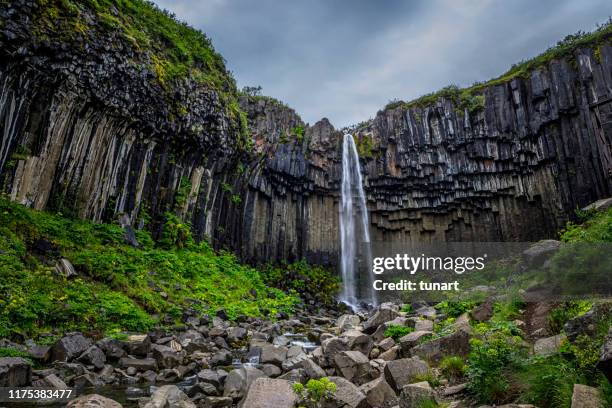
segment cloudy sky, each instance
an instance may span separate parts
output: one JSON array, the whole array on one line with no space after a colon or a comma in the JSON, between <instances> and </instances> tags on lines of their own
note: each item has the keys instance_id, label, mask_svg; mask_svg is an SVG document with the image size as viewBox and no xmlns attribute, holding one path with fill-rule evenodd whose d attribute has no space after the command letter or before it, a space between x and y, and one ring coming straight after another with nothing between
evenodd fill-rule
<instances>
[{"instance_id":1,"label":"cloudy sky","mask_svg":"<svg viewBox=\"0 0 612 408\"><path fill-rule=\"evenodd\" d=\"M463 86L500 75L514 63L538 54L566 35L581 30L589 31L612 15L612 0L464 0L317 0L301 1L279 0L154 0L158 5L175 13L177 17L202 30L211 38L215 48L223 54L240 87L247 85L261 85L264 93L286 102L311 124L327 116L337 128L374 117L377 110L393 99L409 100L452 83Z\"/></svg>"}]
</instances>

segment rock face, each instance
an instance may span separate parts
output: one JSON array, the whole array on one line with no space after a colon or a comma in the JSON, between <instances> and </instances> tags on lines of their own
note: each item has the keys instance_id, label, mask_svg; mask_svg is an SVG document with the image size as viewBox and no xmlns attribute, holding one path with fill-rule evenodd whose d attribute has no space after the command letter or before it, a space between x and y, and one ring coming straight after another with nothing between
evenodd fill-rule
<instances>
[{"instance_id":1,"label":"rock face","mask_svg":"<svg viewBox=\"0 0 612 408\"><path fill-rule=\"evenodd\" d=\"M245 260L253 262L304 258L312 263L336 264L338 256L338 196L341 173L340 135L326 119L307 127L293 110L270 98L242 96L239 102L248 119L253 148L241 148L239 126L218 93L187 78L163 85L156 82L150 57L134 49L126 39L102 27L93 11L82 11L92 22L92 32L75 45L59 33L47 33L43 40L32 34L31 25L39 11L35 1L22 0L1 5L0 54L0 188L16 201L38 209L49 208L96 221L122 220L123 227L141 228L146 215L154 235L160 235L165 212L171 210L192 226L195 238L233 249ZM602 44L596 57L592 49L580 49L574 54L577 64L558 59L520 79L482 89L483 103L470 111L450 96L425 105L393 104L378 112L374 119L352 129L360 147L373 240L464 241L533 240L552 236L573 213L575 208L612 194L610 141L612 106L612 46Z\"/></svg>"}]
</instances>

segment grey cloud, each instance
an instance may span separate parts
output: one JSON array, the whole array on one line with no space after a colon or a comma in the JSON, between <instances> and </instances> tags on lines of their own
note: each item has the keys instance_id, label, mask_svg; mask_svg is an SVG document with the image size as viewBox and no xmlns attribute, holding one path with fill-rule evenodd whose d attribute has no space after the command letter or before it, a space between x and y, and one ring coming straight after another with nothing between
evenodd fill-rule
<instances>
[{"instance_id":1,"label":"grey cloud","mask_svg":"<svg viewBox=\"0 0 612 408\"><path fill-rule=\"evenodd\" d=\"M313 123L325 115L338 127L356 123L372 116L392 98L409 100L452 83L464 86L499 75L516 62L536 55L566 35L581 30L590 30L612 14L612 4L607 0L574 1L570 0L517 1L485 0L464 1L442 0L427 1L373 0L322 0L300 1L276 0L155 0L158 5L173 12L181 19L205 32L211 39L216 49L223 54L239 85L262 85L265 94L279 98L297 110L306 122Z\"/></svg>"}]
</instances>

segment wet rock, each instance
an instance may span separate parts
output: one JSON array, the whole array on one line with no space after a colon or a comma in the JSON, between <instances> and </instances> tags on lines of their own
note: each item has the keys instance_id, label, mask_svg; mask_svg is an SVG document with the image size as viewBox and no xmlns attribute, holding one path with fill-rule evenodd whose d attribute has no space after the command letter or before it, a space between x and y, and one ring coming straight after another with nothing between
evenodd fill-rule
<instances>
[{"instance_id":1,"label":"wet rock","mask_svg":"<svg viewBox=\"0 0 612 408\"><path fill-rule=\"evenodd\" d=\"M103 351L97 347L98 346L93 345L86 350L79 356L77 360L82 363L88 365L93 365L97 369L103 368L106 362L106 357Z\"/></svg>"},{"instance_id":2,"label":"wet rock","mask_svg":"<svg viewBox=\"0 0 612 408\"><path fill-rule=\"evenodd\" d=\"M435 393L427 382L418 382L420 383L409 384L402 388L400 395L400 408L417 408L427 401L435 401Z\"/></svg>"},{"instance_id":3,"label":"wet rock","mask_svg":"<svg viewBox=\"0 0 612 408\"><path fill-rule=\"evenodd\" d=\"M132 367L139 371L144 371L148 370L157 371L157 361L152 358L148 358L138 359L125 357L120 359L119 364L122 368L127 368Z\"/></svg>"},{"instance_id":4,"label":"wet rock","mask_svg":"<svg viewBox=\"0 0 612 408\"><path fill-rule=\"evenodd\" d=\"M359 387L360 391L364 393L370 407L390 407L398 403L397 397L393 389L386 381L384 377L380 377L372 381L364 384Z\"/></svg>"},{"instance_id":5,"label":"wet rock","mask_svg":"<svg viewBox=\"0 0 612 408\"><path fill-rule=\"evenodd\" d=\"M115 401L97 394L85 394L87 395L82 395L70 401L66 406L68 408L122 408L122 405Z\"/></svg>"},{"instance_id":6,"label":"wet rock","mask_svg":"<svg viewBox=\"0 0 612 408\"><path fill-rule=\"evenodd\" d=\"M584 385L580 384L574 384L573 393L571 401L571 408L605 408L599 392L598 389Z\"/></svg>"},{"instance_id":7,"label":"wet rock","mask_svg":"<svg viewBox=\"0 0 612 408\"><path fill-rule=\"evenodd\" d=\"M398 392L401 391L404 386L413 382L417 376L425 375L429 372L429 368L428 364L417 357L401 359L387 362L387 363L384 369L384 376L387 382L392 388Z\"/></svg>"},{"instance_id":8,"label":"wet rock","mask_svg":"<svg viewBox=\"0 0 612 408\"><path fill-rule=\"evenodd\" d=\"M70 361L79 356L84 352L92 345L92 341L79 333L70 333L56 342L52 349L52 360L57 361L63 361L65 362Z\"/></svg>"},{"instance_id":9,"label":"wet rock","mask_svg":"<svg viewBox=\"0 0 612 408\"><path fill-rule=\"evenodd\" d=\"M28 385L31 381L31 366L26 360L20 357L0 357L0 387L22 387Z\"/></svg>"},{"instance_id":10,"label":"wet rock","mask_svg":"<svg viewBox=\"0 0 612 408\"><path fill-rule=\"evenodd\" d=\"M335 324L343 331L349 330L358 327L361 321L360 317L356 315L348 314L344 314L338 318Z\"/></svg>"},{"instance_id":11,"label":"wet rock","mask_svg":"<svg viewBox=\"0 0 612 408\"><path fill-rule=\"evenodd\" d=\"M296 395L293 391L291 383L288 381L279 379L259 378L252 383L242 404L243 407L256 408L293 408L297 401Z\"/></svg>"}]
</instances>

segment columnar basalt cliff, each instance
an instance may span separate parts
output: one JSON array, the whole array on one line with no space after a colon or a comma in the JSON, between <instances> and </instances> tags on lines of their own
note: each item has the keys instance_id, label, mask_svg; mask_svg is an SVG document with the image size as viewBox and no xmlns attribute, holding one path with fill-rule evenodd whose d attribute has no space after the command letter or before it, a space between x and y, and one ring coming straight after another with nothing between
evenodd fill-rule
<instances>
[{"instance_id":1,"label":"columnar basalt cliff","mask_svg":"<svg viewBox=\"0 0 612 408\"><path fill-rule=\"evenodd\" d=\"M96 221L116 220L151 229L159 235L170 213L190 224L194 237L236 251L243 259L253 262L302 259L330 265L337 263L341 134L325 119L310 127L292 110L270 97L238 96L230 76L222 87L200 82L191 75L166 79L154 54L134 46L127 36L108 28L99 12L83 9L78 16L87 24L67 37L54 32L53 26L40 31L41 7L38 2L22 0L1 7L0 186L12 199L34 208L55 210ZM569 58L554 60L522 77L480 88L477 103L466 107L459 99L446 95L426 103L394 104L379 112L374 119L352 129L360 148L374 240L456 241L529 240L552 236L574 212L575 208L612 193L612 46L605 44L577 49ZM238 102L249 124L247 140L237 110Z\"/></svg>"}]
</instances>

